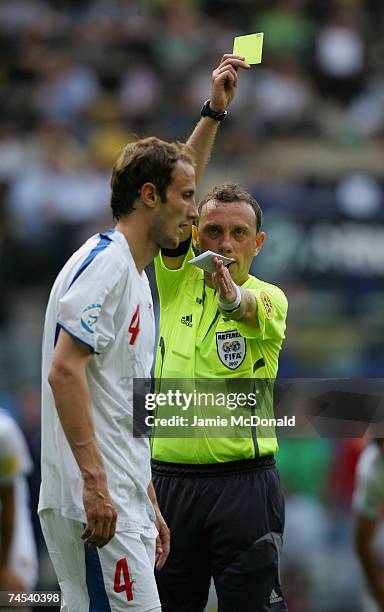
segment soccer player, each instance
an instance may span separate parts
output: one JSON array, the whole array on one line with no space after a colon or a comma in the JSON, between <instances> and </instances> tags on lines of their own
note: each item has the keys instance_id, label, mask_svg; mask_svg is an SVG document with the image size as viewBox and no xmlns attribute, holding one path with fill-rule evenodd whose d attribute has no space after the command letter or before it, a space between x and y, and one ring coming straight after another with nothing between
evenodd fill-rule
<instances>
[{"instance_id":1,"label":"soccer player","mask_svg":"<svg viewBox=\"0 0 384 612\"><path fill-rule=\"evenodd\" d=\"M149 441L132 436L132 377L149 377L153 358L154 322L152 299L144 267L150 263L159 248L176 248L185 226L196 214L194 161L186 145L166 143L155 138L148 138L126 146L114 167L111 182L111 205L116 224L114 229L91 237L69 260L59 274L52 288L46 313L43 344L42 383L42 482L38 509L45 540L64 598L62 610L73 612L135 609L144 612L157 612L161 610L154 575L154 564L159 570L165 562L169 549L169 532L158 508L151 481ZM159 532L157 546L155 521Z\"/></svg>"},{"instance_id":2,"label":"soccer player","mask_svg":"<svg viewBox=\"0 0 384 612\"><path fill-rule=\"evenodd\" d=\"M42 474L39 513L46 542L63 594L65 611L74 612L91 609L100 611L134 609L143 612L158 612L160 607L153 570L155 558L155 517L160 536L156 550L156 569L162 569L169 551L169 532L159 510L150 477L149 440L132 437L132 378L148 378L153 357L154 321L151 295L144 270L161 248L176 249L197 213L195 202L195 174L199 177L206 164L218 124L205 116L195 128L188 146L165 143L155 138L148 138L126 147L113 168L111 206L117 223L114 230L90 238L70 259L57 277L51 293L46 315L43 345ZM237 67L250 68L237 56L225 55L212 75L211 100L218 103L227 90L237 86ZM197 161L190 152L194 149L200 153Z\"/></svg>"},{"instance_id":3,"label":"soccer player","mask_svg":"<svg viewBox=\"0 0 384 612\"><path fill-rule=\"evenodd\" d=\"M363 451L357 465L356 480L353 498L353 507L355 515L355 548L367 581L370 592L375 604L367 602L365 610L370 612L377 611L384 612L384 576L383 565L375 552L374 538L384 504L384 438L379 438L371 441Z\"/></svg>"},{"instance_id":4,"label":"soccer player","mask_svg":"<svg viewBox=\"0 0 384 612\"><path fill-rule=\"evenodd\" d=\"M0 591L21 591L32 589L36 586L38 565L36 548L30 514L28 487L26 477L32 470L32 461L23 434L14 419L4 410L0 408Z\"/></svg>"},{"instance_id":5,"label":"soccer player","mask_svg":"<svg viewBox=\"0 0 384 612\"><path fill-rule=\"evenodd\" d=\"M227 438L212 437L208 432L200 437L166 437L156 428L152 440L152 476L161 510L171 530L172 545L168 562L156 576L163 612L202 612L206 604L211 577L215 580L220 612L286 611L286 606L280 580L280 558L284 519L284 502L274 458L277 442L274 429L254 426ZM186 229L177 250L164 249L155 260L156 277L160 300L160 333L155 372L157 378L222 379L232 378L251 379L276 378L279 354L285 334L287 301L282 290L249 274L252 261L263 246L265 234L261 229L262 215L259 205L252 196L237 185L231 183L214 188L200 203L198 223L194 237L195 245L202 253L210 250L235 260L227 269L220 258L215 259L215 272L209 273L187 263L193 256L190 227ZM202 111L205 122L201 127L199 144L193 143L197 162L207 159L204 150L213 143L212 131L216 129L235 93L235 82L229 81L222 97L204 105Z\"/></svg>"}]
</instances>

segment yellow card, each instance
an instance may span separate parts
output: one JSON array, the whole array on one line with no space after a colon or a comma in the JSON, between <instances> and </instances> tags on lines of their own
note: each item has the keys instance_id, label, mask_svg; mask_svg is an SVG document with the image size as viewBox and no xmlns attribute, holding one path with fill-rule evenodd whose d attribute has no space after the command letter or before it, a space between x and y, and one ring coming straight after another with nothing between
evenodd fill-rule
<instances>
[{"instance_id":1,"label":"yellow card","mask_svg":"<svg viewBox=\"0 0 384 612\"><path fill-rule=\"evenodd\" d=\"M245 57L245 61L250 64L256 64L261 63L262 59L262 53L263 41L264 33L257 33L255 34L240 36L234 38L233 54Z\"/></svg>"}]
</instances>

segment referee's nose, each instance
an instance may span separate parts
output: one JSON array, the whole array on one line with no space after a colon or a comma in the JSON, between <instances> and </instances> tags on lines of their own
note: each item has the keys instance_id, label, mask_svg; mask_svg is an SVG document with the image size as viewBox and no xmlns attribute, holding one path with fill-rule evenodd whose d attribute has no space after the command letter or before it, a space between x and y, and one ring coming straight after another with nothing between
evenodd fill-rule
<instances>
[{"instance_id":1,"label":"referee's nose","mask_svg":"<svg viewBox=\"0 0 384 612\"><path fill-rule=\"evenodd\" d=\"M232 244L231 237L229 232L224 232L222 235L218 245L218 251L219 253L224 255L228 255L232 253Z\"/></svg>"}]
</instances>

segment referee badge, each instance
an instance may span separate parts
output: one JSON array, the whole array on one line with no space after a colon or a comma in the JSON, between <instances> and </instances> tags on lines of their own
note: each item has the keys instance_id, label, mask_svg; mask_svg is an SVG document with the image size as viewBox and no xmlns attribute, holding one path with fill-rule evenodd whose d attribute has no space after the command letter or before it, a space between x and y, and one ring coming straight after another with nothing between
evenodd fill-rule
<instances>
[{"instance_id":1,"label":"referee badge","mask_svg":"<svg viewBox=\"0 0 384 612\"><path fill-rule=\"evenodd\" d=\"M260 293L260 298L266 317L270 320L273 318L274 314L274 308L271 299L267 293L263 291L263 292Z\"/></svg>"},{"instance_id":2,"label":"referee badge","mask_svg":"<svg viewBox=\"0 0 384 612\"><path fill-rule=\"evenodd\" d=\"M233 370L238 368L244 360L246 353L246 341L237 330L230 330L232 331L220 332L216 332L216 342L218 355L222 363L229 369Z\"/></svg>"}]
</instances>

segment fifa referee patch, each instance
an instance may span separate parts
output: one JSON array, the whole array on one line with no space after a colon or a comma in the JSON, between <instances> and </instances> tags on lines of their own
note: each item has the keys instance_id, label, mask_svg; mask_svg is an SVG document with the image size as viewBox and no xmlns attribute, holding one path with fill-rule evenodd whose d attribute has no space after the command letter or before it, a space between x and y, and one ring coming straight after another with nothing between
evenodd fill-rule
<instances>
[{"instance_id":1,"label":"fifa referee patch","mask_svg":"<svg viewBox=\"0 0 384 612\"><path fill-rule=\"evenodd\" d=\"M246 341L236 329L223 332L216 332L216 342L218 355L222 363L229 369L234 370L238 368L244 360L246 353Z\"/></svg>"},{"instance_id":2,"label":"fifa referee patch","mask_svg":"<svg viewBox=\"0 0 384 612\"><path fill-rule=\"evenodd\" d=\"M267 293L263 291L263 292L260 293L260 298L266 317L270 320L273 318L274 314L274 308L271 300Z\"/></svg>"}]
</instances>

